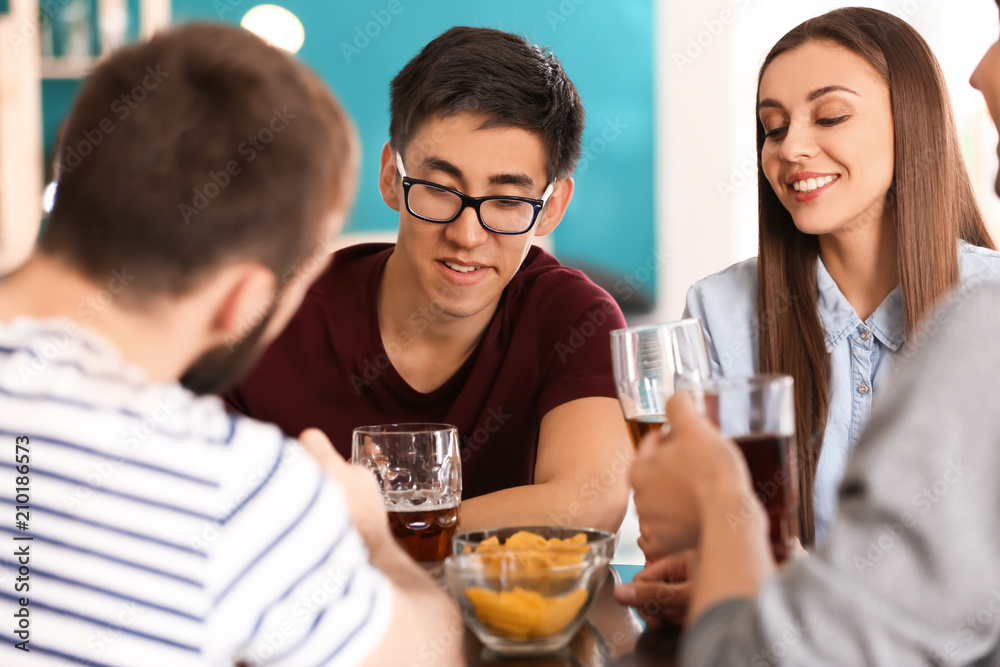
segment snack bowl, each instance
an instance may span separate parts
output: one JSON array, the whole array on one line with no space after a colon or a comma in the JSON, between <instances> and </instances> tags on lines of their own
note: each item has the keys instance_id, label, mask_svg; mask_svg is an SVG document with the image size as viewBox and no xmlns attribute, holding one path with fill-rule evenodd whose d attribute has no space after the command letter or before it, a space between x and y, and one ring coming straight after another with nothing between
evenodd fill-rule
<instances>
[{"instance_id":1,"label":"snack bowl","mask_svg":"<svg viewBox=\"0 0 1000 667\"><path fill-rule=\"evenodd\" d=\"M553 526L527 526L475 531L456 535L453 541L453 554L444 561L444 572L448 586L459 606L466 623L487 648L506 654L539 654L557 651L566 646L584 622L589 609L606 576L614 548L614 535L604 531Z\"/></svg>"}]
</instances>

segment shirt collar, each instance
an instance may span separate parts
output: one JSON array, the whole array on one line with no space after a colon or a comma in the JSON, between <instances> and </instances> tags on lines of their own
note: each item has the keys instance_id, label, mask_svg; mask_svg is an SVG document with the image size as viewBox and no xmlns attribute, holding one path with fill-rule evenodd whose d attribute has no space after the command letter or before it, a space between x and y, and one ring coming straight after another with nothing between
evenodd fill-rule
<instances>
[{"instance_id":1,"label":"shirt collar","mask_svg":"<svg viewBox=\"0 0 1000 667\"><path fill-rule=\"evenodd\" d=\"M88 326L64 317L36 318L19 314L7 321L0 321L0 348L21 349L44 362L43 368L47 367L51 358L55 364L67 363L74 365L84 364L88 367L98 369L106 377L115 377L140 387L148 382L144 369L124 360L116 346L104 336ZM54 356L52 350L58 351Z\"/></svg>"},{"instance_id":2,"label":"shirt collar","mask_svg":"<svg viewBox=\"0 0 1000 667\"><path fill-rule=\"evenodd\" d=\"M840 340L863 324L826 269L821 258L817 257L818 310L825 330L825 344L829 354ZM900 287L898 285L883 301L864 324L880 342L894 352L903 344L905 334L904 313Z\"/></svg>"}]
</instances>

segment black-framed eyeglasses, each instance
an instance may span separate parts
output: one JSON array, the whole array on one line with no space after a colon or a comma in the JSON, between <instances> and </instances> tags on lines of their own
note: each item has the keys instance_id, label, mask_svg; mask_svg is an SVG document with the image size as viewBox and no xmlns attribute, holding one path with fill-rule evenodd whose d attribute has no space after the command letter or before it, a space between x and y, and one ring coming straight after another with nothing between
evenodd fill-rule
<instances>
[{"instance_id":1,"label":"black-framed eyeglasses","mask_svg":"<svg viewBox=\"0 0 1000 667\"><path fill-rule=\"evenodd\" d=\"M435 223L448 223L458 218L467 206L473 208L482 227L493 233L508 235L518 235L530 231L553 191L554 181L547 186L540 199L505 195L472 197L454 189L432 182L411 178L406 175L401 156L396 153L396 165L402 179L406 209L411 215L422 220Z\"/></svg>"}]
</instances>

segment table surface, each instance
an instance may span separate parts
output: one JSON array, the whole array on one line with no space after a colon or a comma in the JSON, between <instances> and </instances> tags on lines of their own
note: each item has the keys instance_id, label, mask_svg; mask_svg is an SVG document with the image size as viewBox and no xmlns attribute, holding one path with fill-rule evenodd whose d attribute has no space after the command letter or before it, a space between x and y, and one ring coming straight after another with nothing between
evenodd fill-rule
<instances>
[{"instance_id":1,"label":"table surface","mask_svg":"<svg viewBox=\"0 0 1000 667\"><path fill-rule=\"evenodd\" d=\"M639 620L631 610L618 604L613 597L614 587L622 581L619 572L612 565L584 624L567 647L558 653L534 657L520 657L501 656L485 648L472 632L466 629L464 647L467 664L476 667L511 667L517 665L536 667L644 667L648 666L667 667L673 666L680 632L679 628L644 632Z\"/></svg>"}]
</instances>

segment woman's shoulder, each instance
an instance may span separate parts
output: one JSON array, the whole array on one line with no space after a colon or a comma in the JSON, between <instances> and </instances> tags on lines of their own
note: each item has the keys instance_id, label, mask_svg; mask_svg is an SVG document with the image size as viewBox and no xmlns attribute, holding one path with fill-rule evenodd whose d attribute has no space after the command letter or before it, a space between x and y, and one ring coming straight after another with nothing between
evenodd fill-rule
<instances>
[{"instance_id":1,"label":"woman's shoulder","mask_svg":"<svg viewBox=\"0 0 1000 667\"><path fill-rule=\"evenodd\" d=\"M961 282L965 284L1000 278L1000 251L974 245L960 239L959 244L959 261Z\"/></svg>"},{"instance_id":2,"label":"woman's shoulder","mask_svg":"<svg viewBox=\"0 0 1000 667\"><path fill-rule=\"evenodd\" d=\"M692 285L688 292L687 302L690 308L693 299L701 303L716 304L722 306L748 302L756 305L757 293L757 258L753 257L732 265L725 269L701 279Z\"/></svg>"},{"instance_id":3,"label":"woman's shoulder","mask_svg":"<svg viewBox=\"0 0 1000 667\"><path fill-rule=\"evenodd\" d=\"M752 258L733 265L698 281L688 291L686 303L686 316L700 318L708 343L714 373L724 374L745 374L757 372L757 352L755 338L757 327L757 258Z\"/></svg>"}]
</instances>

